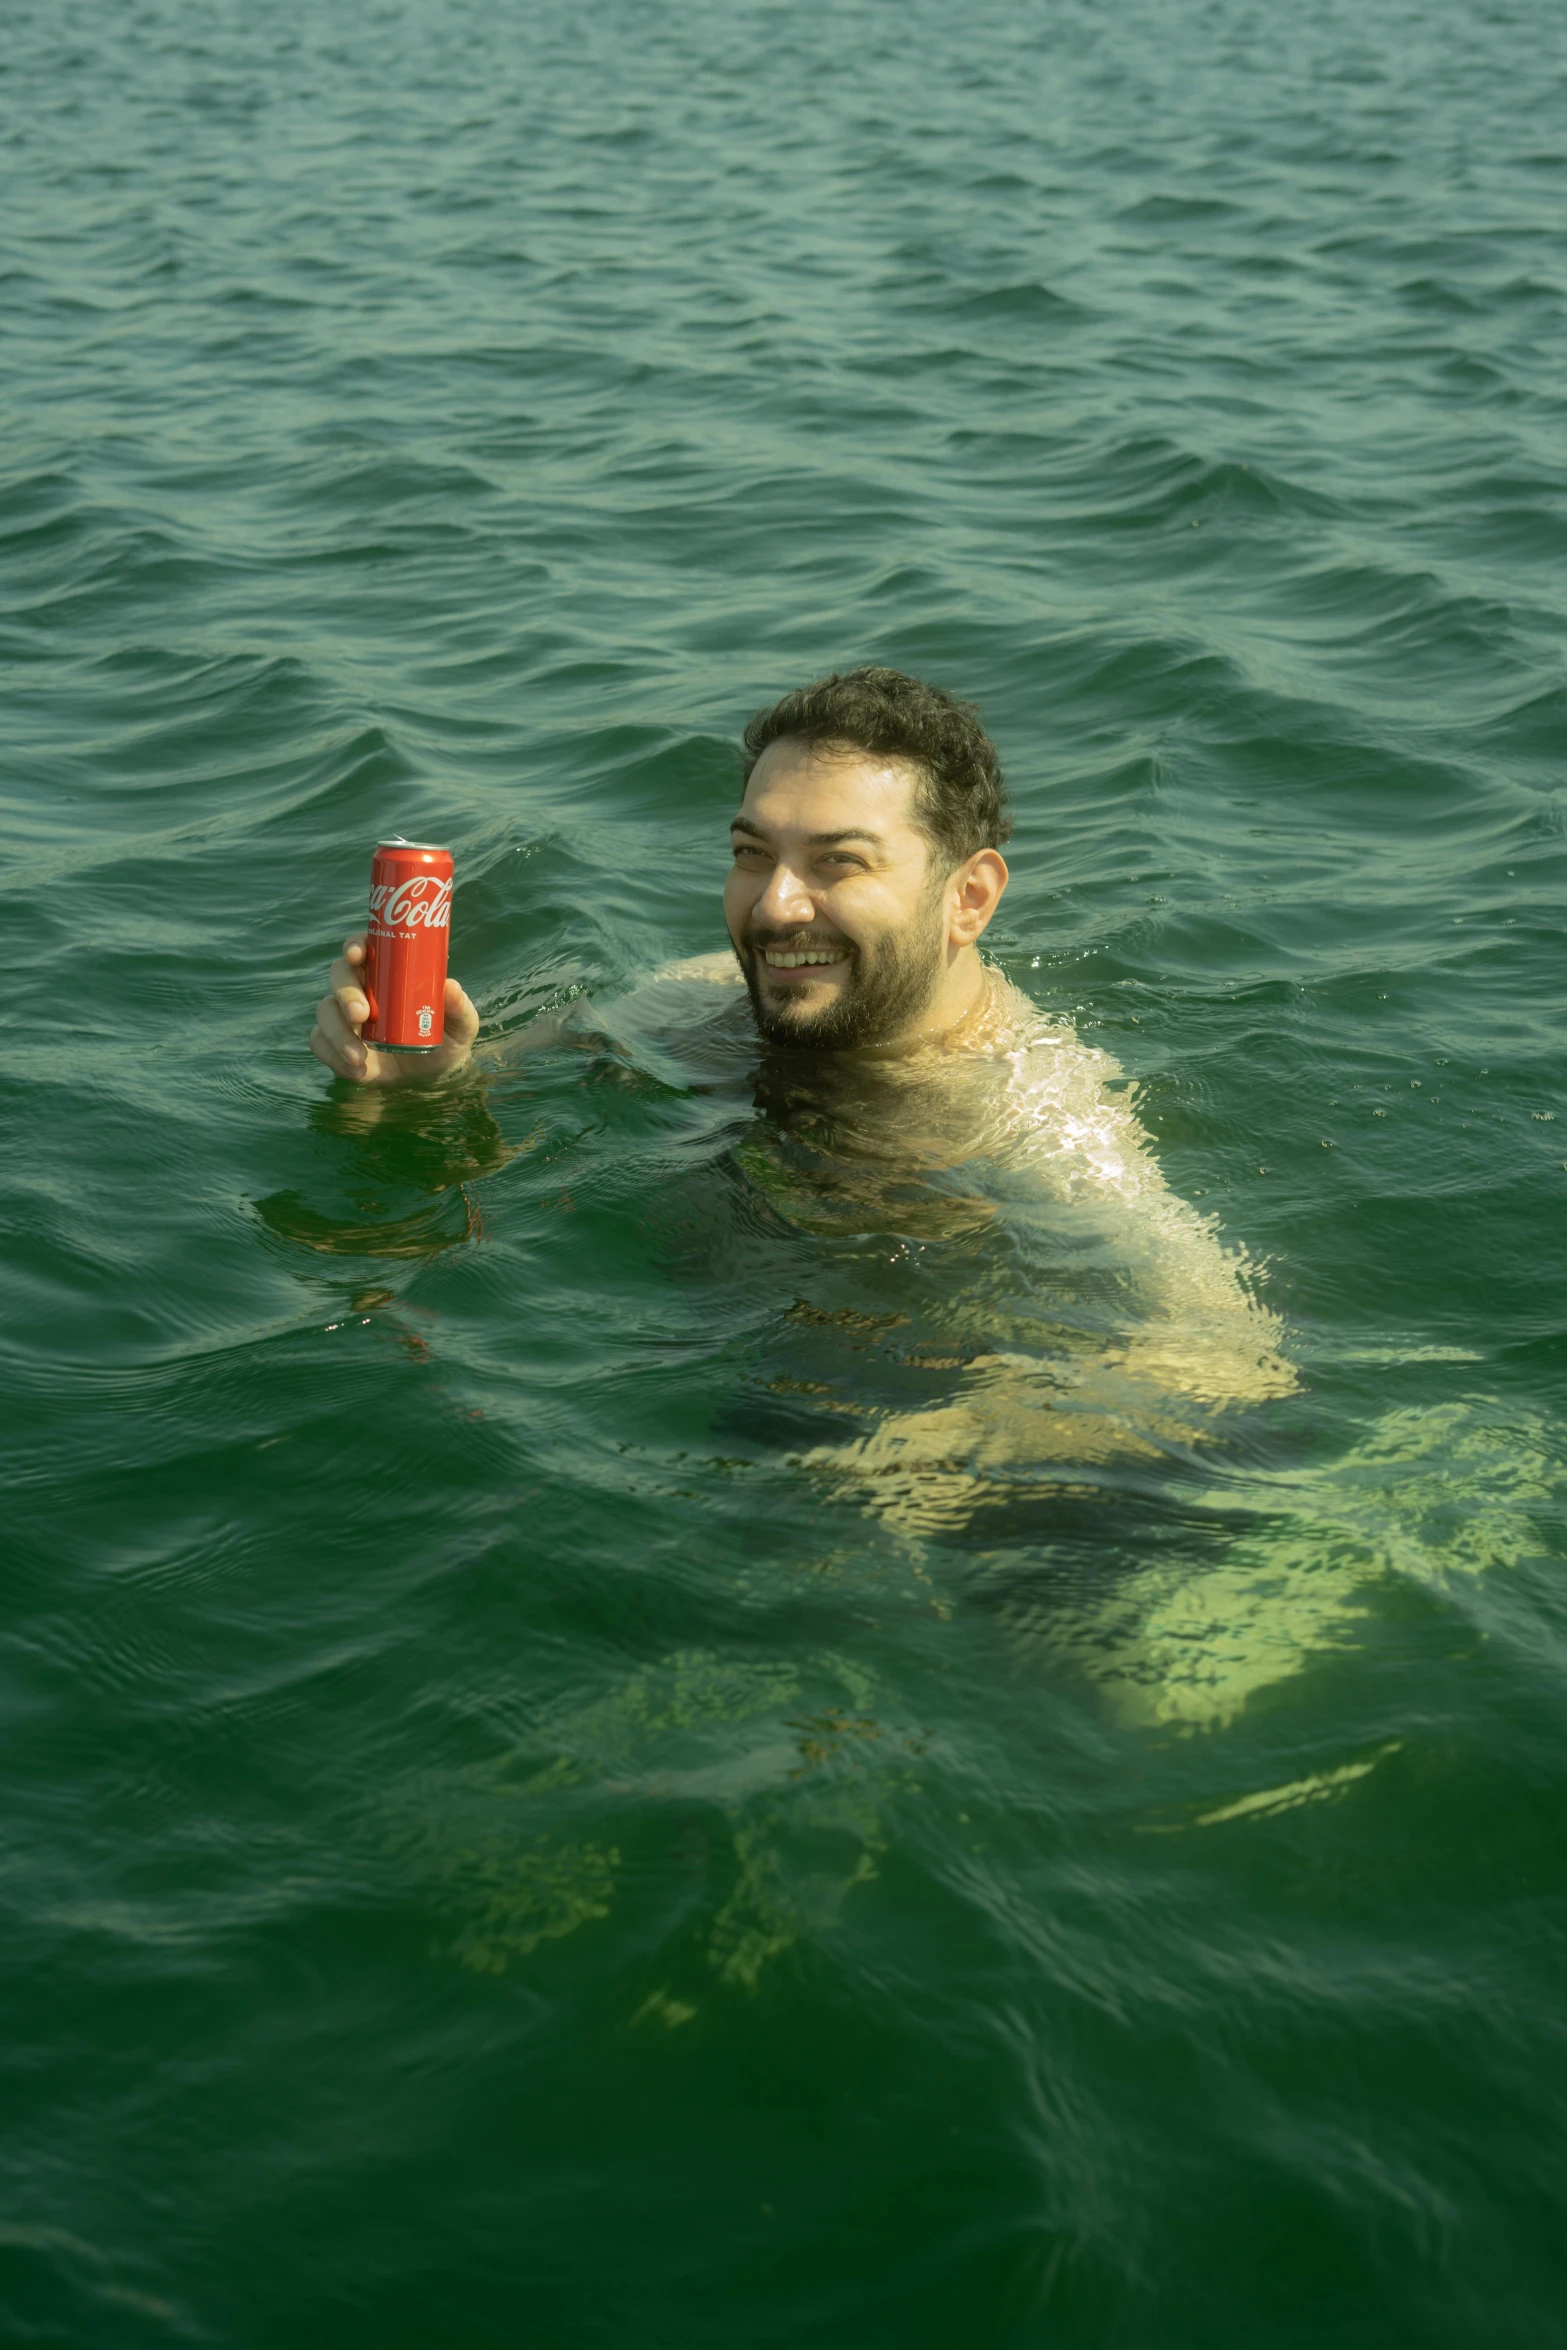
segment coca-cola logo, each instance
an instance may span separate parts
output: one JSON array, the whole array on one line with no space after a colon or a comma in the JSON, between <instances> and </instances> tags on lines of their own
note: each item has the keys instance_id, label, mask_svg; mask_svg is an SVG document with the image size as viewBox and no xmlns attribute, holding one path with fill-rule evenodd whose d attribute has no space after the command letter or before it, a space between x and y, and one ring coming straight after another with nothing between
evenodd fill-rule
<instances>
[{"instance_id":1,"label":"coca-cola logo","mask_svg":"<svg viewBox=\"0 0 1567 2350\"><path fill-rule=\"evenodd\" d=\"M371 920L388 929L422 928L429 930L449 928L452 881L425 874L414 874L397 883L371 886L369 908Z\"/></svg>"}]
</instances>

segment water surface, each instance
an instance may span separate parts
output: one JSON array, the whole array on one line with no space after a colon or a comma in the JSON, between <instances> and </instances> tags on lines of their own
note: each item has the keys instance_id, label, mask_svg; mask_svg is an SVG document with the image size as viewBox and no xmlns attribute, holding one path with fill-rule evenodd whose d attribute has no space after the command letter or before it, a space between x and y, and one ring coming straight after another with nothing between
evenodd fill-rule
<instances>
[{"instance_id":1,"label":"water surface","mask_svg":"<svg viewBox=\"0 0 1567 2350\"><path fill-rule=\"evenodd\" d=\"M54 2344L1055 2345L1543 2345L1562 2340L1567 2169L1562 1032L1567 27L1549 5L991 5L376 7L17 0L7 18L0 184L7 353L0 514L8 955L4 2300L7 2339ZM1132 1448L1018 1438L1005 1371L1092 1327L1125 1243L983 1180L865 1166L797 1127L734 1043L702 1067L633 1007L639 973L712 946L740 724L786 686L862 657L904 665L980 700L1019 810L998 965L1126 1076L1170 1187L1251 1263L1300 1385ZM536 1013L572 1005L589 1046L502 1062L482 1089L367 1105L305 1055L310 1010L386 829L454 844L454 962L508 1048ZM886 1476L890 1429L946 1414L940 1469Z\"/></svg>"}]
</instances>

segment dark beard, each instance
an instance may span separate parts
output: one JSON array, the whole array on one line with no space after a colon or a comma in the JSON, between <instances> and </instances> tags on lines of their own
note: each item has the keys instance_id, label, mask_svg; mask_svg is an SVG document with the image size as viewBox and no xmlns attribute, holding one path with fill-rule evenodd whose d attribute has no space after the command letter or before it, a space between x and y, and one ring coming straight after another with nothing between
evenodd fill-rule
<instances>
[{"instance_id":1,"label":"dark beard","mask_svg":"<svg viewBox=\"0 0 1567 2350\"><path fill-rule=\"evenodd\" d=\"M851 964L849 976L831 1006L811 1016L766 1002L756 967L761 945L791 945L789 933L768 932L736 953L746 983L758 1032L766 1044L819 1052L840 1052L883 1044L916 1021L935 992L941 969L940 892L932 891L904 933L883 943L868 971L857 949L844 942Z\"/></svg>"}]
</instances>

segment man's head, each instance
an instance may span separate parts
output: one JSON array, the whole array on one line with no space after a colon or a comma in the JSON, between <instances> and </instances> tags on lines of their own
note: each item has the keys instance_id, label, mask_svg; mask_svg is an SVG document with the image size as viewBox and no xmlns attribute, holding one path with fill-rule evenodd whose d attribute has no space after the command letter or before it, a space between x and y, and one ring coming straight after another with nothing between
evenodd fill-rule
<instances>
[{"instance_id":1,"label":"man's head","mask_svg":"<svg viewBox=\"0 0 1567 2350\"><path fill-rule=\"evenodd\" d=\"M758 714L746 729L745 794L733 828L734 864L725 889L726 919L762 1034L770 1041L827 1050L891 1044L950 1027L969 1009L982 981L975 947L1008 880L1000 849L1009 832L999 760L972 706L891 669L867 667L827 677Z\"/></svg>"}]
</instances>

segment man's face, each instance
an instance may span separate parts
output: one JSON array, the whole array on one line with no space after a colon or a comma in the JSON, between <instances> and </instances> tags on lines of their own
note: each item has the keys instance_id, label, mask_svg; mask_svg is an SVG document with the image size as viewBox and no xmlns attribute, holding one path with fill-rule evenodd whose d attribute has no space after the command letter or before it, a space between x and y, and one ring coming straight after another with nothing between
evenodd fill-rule
<instances>
[{"instance_id":1,"label":"man's face","mask_svg":"<svg viewBox=\"0 0 1567 2350\"><path fill-rule=\"evenodd\" d=\"M725 921L752 999L758 1029L767 1042L826 1051L887 1043L916 1027L943 974L948 946L942 875L931 872L930 843L912 816L915 770L902 760L784 740L768 745L753 771L733 831L733 866L725 886Z\"/></svg>"}]
</instances>

